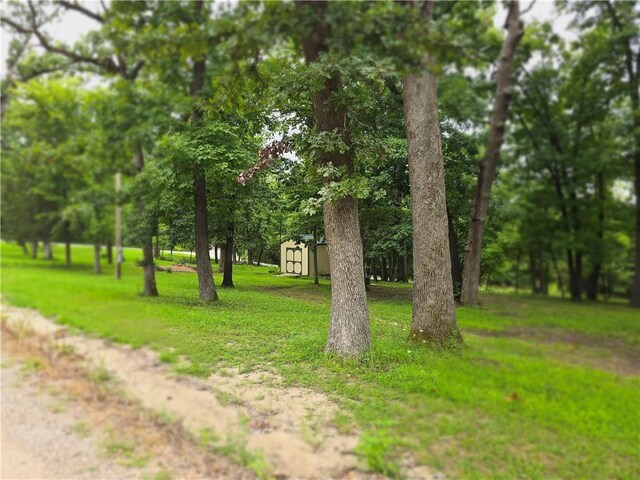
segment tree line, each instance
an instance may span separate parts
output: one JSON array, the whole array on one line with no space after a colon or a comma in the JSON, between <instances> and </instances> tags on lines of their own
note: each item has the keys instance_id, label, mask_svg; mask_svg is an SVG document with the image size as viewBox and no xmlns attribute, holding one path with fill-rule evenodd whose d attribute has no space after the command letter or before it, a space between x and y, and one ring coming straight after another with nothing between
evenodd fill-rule
<instances>
[{"instance_id":1,"label":"tree line","mask_svg":"<svg viewBox=\"0 0 640 480\"><path fill-rule=\"evenodd\" d=\"M529 289L539 295L555 289L574 300L628 296L633 306L640 307L640 138L638 12L636 2L589 1L556 5L572 19L573 40L558 37L549 23L525 21L529 7L507 2L503 29L493 26L496 4L464 2L326 2L308 1L223 4L204 2L115 2L101 6L69 1L10 3L1 24L13 34L2 91L2 234L37 253L39 241L50 259L52 240L66 243L66 263L71 266L71 242L93 243L98 274L103 244L111 262L114 205L124 207L126 243L142 247L143 294L157 297L154 259L162 248L194 251L200 300L207 303L219 299L211 260L217 260L223 287L233 288L233 264L240 253L250 263L279 263L279 244L312 232L311 249L326 238L330 257L332 294L328 350L343 356L359 355L371 348L366 292L367 279L413 282L413 319L410 340L446 347L462 344L454 304L478 305L481 282ZM47 25L71 11L96 26L73 46L57 42L46 33ZM122 192L113 193L114 173L125 174ZM210 258L211 245L223 252L220 258Z\"/></svg>"}]
</instances>

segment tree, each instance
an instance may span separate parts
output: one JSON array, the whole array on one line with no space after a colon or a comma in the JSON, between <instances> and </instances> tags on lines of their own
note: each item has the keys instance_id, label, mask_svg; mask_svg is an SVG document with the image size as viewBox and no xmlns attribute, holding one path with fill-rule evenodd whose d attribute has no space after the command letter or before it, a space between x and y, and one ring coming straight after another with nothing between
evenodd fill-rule
<instances>
[{"instance_id":1,"label":"tree","mask_svg":"<svg viewBox=\"0 0 640 480\"><path fill-rule=\"evenodd\" d=\"M510 2L506 22L507 34L500 54L498 67L496 75L496 95L490 122L490 128L485 155L480 167L475 195L473 203L464 258L461 301L467 305L477 305L480 275L480 265L484 226L490 199L492 186L500 159L500 152L504 139L511 95L511 89L513 61L517 47L524 33L523 24L520 19L519 2L515 0Z\"/></svg>"},{"instance_id":2,"label":"tree","mask_svg":"<svg viewBox=\"0 0 640 480\"><path fill-rule=\"evenodd\" d=\"M325 201L324 208L325 231L328 247L332 281L331 296L331 319L327 350L341 356L359 356L370 349L370 334L364 275L363 254L358 213L357 199L350 193L339 198ZM327 168L331 173L326 176L326 183L348 180L354 171L354 163L349 143L349 132L347 108L334 100L341 87L341 81L337 72L332 72L311 93L314 126L318 134L334 139L334 143L320 149L318 162L320 167ZM296 8L307 29L302 35L301 42L305 60L310 65L318 62L330 51L329 42L332 31L327 12L329 5L321 1L296 1Z\"/></svg>"},{"instance_id":3,"label":"tree","mask_svg":"<svg viewBox=\"0 0 640 480\"><path fill-rule=\"evenodd\" d=\"M437 80L434 71L434 58L426 53L421 62L422 73L408 73L403 79L403 96L406 125L411 195L413 235L413 271L414 275L413 294L413 316L410 339L417 341L443 346L462 342L456 319L451 271L444 173L444 161L441 143L437 103ZM427 2L421 10L421 20L426 23L430 22L433 11L433 2Z\"/></svg>"}]
</instances>

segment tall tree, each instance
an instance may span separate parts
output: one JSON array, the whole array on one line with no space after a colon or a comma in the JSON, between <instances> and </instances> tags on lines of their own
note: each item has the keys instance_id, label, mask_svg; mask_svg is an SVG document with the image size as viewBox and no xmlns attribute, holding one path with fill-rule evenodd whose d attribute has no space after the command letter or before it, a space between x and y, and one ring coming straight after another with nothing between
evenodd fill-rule
<instances>
[{"instance_id":1,"label":"tall tree","mask_svg":"<svg viewBox=\"0 0 640 480\"><path fill-rule=\"evenodd\" d=\"M479 288L481 255L484 229L492 188L500 158L500 151L503 143L512 91L511 87L512 79L513 61L517 47L524 33L523 23L520 18L519 1L510 1L505 25L507 32L500 54L496 78L496 95L491 116L489 133L485 155L481 164L472 209L464 258L461 300L465 305L477 305Z\"/></svg>"},{"instance_id":2,"label":"tall tree","mask_svg":"<svg viewBox=\"0 0 640 480\"><path fill-rule=\"evenodd\" d=\"M209 243L206 176L203 165L199 161L194 161L193 166L195 225L195 238L196 260L200 300L206 302L219 300L214 283L210 256ZM199 58L194 58L192 78L190 91L191 95L195 99L199 96L202 90L206 76L206 58L203 53ZM202 0L195 0L194 5L195 19L198 24L202 22L204 4ZM197 103L193 108L190 119L191 125L197 125L203 116Z\"/></svg>"},{"instance_id":3,"label":"tall tree","mask_svg":"<svg viewBox=\"0 0 640 480\"><path fill-rule=\"evenodd\" d=\"M414 253L413 258L413 317L410 339L440 346L448 346L462 341L456 318L451 271L444 173L444 159L442 149L437 100L437 78L434 72L435 58L427 52L421 60L421 73L410 72L403 79L403 95L407 140L411 197ZM427 29L433 13L433 2L428 1L421 7L420 20Z\"/></svg>"},{"instance_id":4,"label":"tall tree","mask_svg":"<svg viewBox=\"0 0 640 480\"><path fill-rule=\"evenodd\" d=\"M357 199L351 194L347 193L340 198L326 201L323 206L326 239L328 245L331 274L331 319L327 350L342 356L357 356L370 350L370 332L364 275L363 253L359 221ZM347 107L334 100L341 87L341 80L336 72L332 72L311 94L314 125L318 133L330 136L335 135L339 141L322 149L319 155L319 166L331 168L334 173L325 177L326 182L338 182L354 174L354 161L349 139L349 125ZM332 32L328 17L328 4L323 1L306 1L296 0L296 7L305 26L310 26L302 36L301 41L306 63L312 65L330 51L329 45ZM343 148L335 144L342 143Z\"/></svg>"}]
</instances>

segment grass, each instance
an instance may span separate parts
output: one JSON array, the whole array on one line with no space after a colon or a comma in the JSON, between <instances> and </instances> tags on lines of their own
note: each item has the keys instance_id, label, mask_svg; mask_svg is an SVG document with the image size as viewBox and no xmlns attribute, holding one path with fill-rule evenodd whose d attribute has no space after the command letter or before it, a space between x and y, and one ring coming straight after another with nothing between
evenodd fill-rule
<instances>
[{"instance_id":1,"label":"grass","mask_svg":"<svg viewBox=\"0 0 640 480\"><path fill-rule=\"evenodd\" d=\"M350 418L362 433L359 451L372 470L401 476L401 455L410 450L417 462L442 470L451 478L640 478L640 383L637 376L624 376L597 366L599 360L640 349L640 315L621 303L575 304L567 301L512 294L484 294L482 308L459 308L457 314L469 348L453 355L422 349L406 342L411 318L410 286L389 284L373 286L369 301L373 347L370 355L362 361L341 361L323 353L328 329L330 289L327 282L316 288L309 279L275 277L264 267L234 266L236 290L221 289L219 303L204 306L197 299L197 277L192 273L156 273L161 298L140 298L142 274L135 264L140 252L127 249L122 281L115 281L107 265L102 276L92 274L92 248L73 246L73 269L64 269L62 247L54 247L55 262L26 258L16 246L2 243L2 293L5 300L16 306L33 307L62 323L94 335L137 346L147 345L164 354L163 360L172 364L182 355L191 363L182 371L198 375L234 368L246 371L274 368L288 384L310 387L329 394L346 413L335 422L346 427ZM512 330L537 332L538 337L507 337L500 334ZM580 342L554 341L549 332L578 336ZM495 332L493 336L471 334L476 329Z\"/></svg>"}]
</instances>

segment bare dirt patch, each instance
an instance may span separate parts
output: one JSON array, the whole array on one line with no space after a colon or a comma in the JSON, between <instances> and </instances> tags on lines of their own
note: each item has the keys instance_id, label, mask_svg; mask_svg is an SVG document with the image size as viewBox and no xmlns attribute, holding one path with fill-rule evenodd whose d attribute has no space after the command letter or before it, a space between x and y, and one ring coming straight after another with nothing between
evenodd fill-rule
<instances>
[{"instance_id":1,"label":"bare dirt patch","mask_svg":"<svg viewBox=\"0 0 640 480\"><path fill-rule=\"evenodd\" d=\"M195 273L197 272L196 268L191 266L185 265L179 265L178 264L170 266L171 272L182 272ZM166 267L162 267L165 268L166 270Z\"/></svg>"},{"instance_id":2,"label":"bare dirt patch","mask_svg":"<svg viewBox=\"0 0 640 480\"><path fill-rule=\"evenodd\" d=\"M2 478L151 478L165 476L187 478L213 478L217 477L252 478L252 473L232 463L229 459L201 446L179 423L168 421L156 413L142 407L139 402L132 398L101 369L94 370L67 345L49 336L38 334L21 323L19 328L7 328L3 322L2 335L3 366L2 373Z\"/></svg>"},{"instance_id":3,"label":"bare dirt patch","mask_svg":"<svg viewBox=\"0 0 640 480\"><path fill-rule=\"evenodd\" d=\"M466 328L465 332L485 337L504 338L516 338L524 340L550 344L557 343L563 344L569 347L568 351L558 352L557 359L573 364L581 364L627 376L640 376L640 347L630 345L620 339L601 336L597 337L574 331L545 328L525 328L519 327L502 330L487 330Z\"/></svg>"}]
</instances>

